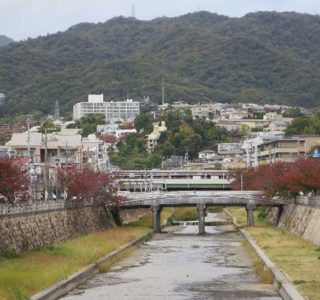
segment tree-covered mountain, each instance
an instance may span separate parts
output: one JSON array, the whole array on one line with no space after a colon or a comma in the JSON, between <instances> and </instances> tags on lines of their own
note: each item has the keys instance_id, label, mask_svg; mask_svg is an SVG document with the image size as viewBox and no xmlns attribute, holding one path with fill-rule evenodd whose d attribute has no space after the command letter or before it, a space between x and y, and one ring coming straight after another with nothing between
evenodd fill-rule
<instances>
[{"instance_id":1,"label":"tree-covered mountain","mask_svg":"<svg viewBox=\"0 0 320 300\"><path fill-rule=\"evenodd\" d=\"M128 90L131 98L150 96L151 101L161 102L161 77L165 78L166 101L170 102L182 100L189 102L205 102L209 101L234 102L279 103L312 107L319 104L320 94L320 17L306 14L265 12L252 13L240 18L231 18L206 12L197 12L173 18L159 18L149 21L142 21L132 18L116 17L104 23L93 24L84 23L73 26L66 31L13 44L0 49L0 91L7 95L7 102L1 109L1 115L31 112L52 113L57 99L63 112L71 112L73 103L85 101L88 93L104 93L107 100L126 98Z\"/></svg>"},{"instance_id":2,"label":"tree-covered mountain","mask_svg":"<svg viewBox=\"0 0 320 300\"><path fill-rule=\"evenodd\" d=\"M13 42L14 41L10 38L4 35L0 35L0 47L5 46Z\"/></svg>"}]
</instances>

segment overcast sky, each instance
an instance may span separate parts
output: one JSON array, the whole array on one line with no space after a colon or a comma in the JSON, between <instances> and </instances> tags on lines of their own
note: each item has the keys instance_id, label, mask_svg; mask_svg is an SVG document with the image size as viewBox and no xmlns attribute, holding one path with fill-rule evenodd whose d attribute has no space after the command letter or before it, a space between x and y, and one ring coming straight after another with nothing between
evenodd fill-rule
<instances>
[{"instance_id":1,"label":"overcast sky","mask_svg":"<svg viewBox=\"0 0 320 300\"><path fill-rule=\"evenodd\" d=\"M239 17L244 15L249 12L262 11L293 11L314 14L320 14L320 0L0 0L0 33L8 36L16 40L19 40L64 30L71 26L81 22L103 22L115 16L132 16L133 12L136 18L147 20L162 16L166 16L170 17L196 11L204 10L234 17Z\"/></svg>"}]
</instances>

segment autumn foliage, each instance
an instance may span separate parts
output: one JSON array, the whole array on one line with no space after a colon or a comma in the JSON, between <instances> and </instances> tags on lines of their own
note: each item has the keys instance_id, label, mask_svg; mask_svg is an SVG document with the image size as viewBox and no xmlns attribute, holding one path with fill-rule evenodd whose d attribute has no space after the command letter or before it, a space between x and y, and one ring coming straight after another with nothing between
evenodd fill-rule
<instances>
[{"instance_id":1,"label":"autumn foliage","mask_svg":"<svg viewBox=\"0 0 320 300\"><path fill-rule=\"evenodd\" d=\"M232 175L235 180L232 185L233 189L241 189L241 176L242 178L243 189L248 190L261 190L265 191L266 195L270 197L277 195L284 196L294 196L301 192L307 193L311 192L317 194L320 189L320 158L312 158L304 159L302 158L293 163L277 162L270 165L262 165L257 168L241 169L234 171Z\"/></svg>"},{"instance_id":2,"label":"autumn foliage","mask_svg":"<svg viewBox=\"0 0 320 300\"><path fill-rule=\"evenodd\" d=\"M116 199L113 197L114 183L114 176L108 172L97 171L87 168L80 169L75 166L70 166L66 167L57 169L57 182L59 189L67 194L67 199L72 199L76 198L78 202L85 203L91 202L100 203L108 201L113 201Z\"/></svg>"},{"instance_id":3,"label":"autumn foliage","mask_svg":"<svg viewBox=\"0 0 320 300\"><path fill-rule=\"evenodd\" d=\"M4 157L6 158L0 158L0 195L2 195L11 203L19 202L24 201L30 199L30 194L29 196L28 189L29 179L26 171L21 168L19 161L12 158Z\"/></svg>"}]
</instances>

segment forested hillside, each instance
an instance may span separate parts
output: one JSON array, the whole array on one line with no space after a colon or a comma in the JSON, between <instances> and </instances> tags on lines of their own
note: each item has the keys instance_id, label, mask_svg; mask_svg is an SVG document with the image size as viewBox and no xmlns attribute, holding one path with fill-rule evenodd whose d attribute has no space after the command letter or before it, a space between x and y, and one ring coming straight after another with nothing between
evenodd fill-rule
<instances>
[{"instance_id":1,"label":"forested hillside","mask_svg":"<svg viewBox=\"0 0 320 300\"><path fill-rule=\"evenodd\" d=\"M5 46L11 43L12 42L14 41L8 37L4 35L0 35L0 47Z\"/></svg>"},{"instance_id":2,"label":"forested hillside","mask_svg":"<svg viewBox=\"0 0 320 300\"><path fill-rule=\"evenodd\" d=\"M161 78L165 77L166 87L166 98L168 102L183 100L190 102L206 102L211 100L225 102L236 102L279 103L312 107L320 104L320 17L306 14L265 12L253 13L240 18L231 18L206 12L198 12L174 18L158 18L151 21L140 21L133 18L118 17L104 23L94 24L85 23L74 26L66 31L13 44L0 49L0 92L7 94L7 102L1 109L1 116L16 113L38 112L45 113L53 112L55 101L58 100L63 112L70 112L74 103L86 100L88 93L104 93L107 100L124 100L128 90L131 96L136 99L145 95L150 97L151 101L161 102Z\"/></svg>"}]
</instances>

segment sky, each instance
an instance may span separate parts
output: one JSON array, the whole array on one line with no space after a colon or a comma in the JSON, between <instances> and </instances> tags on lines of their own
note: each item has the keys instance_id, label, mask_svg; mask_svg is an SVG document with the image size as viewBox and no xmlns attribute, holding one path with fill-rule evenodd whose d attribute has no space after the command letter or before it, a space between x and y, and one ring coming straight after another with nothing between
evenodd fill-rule
<instances>
[{"instance_id":1,"label":"sky","mask_svg":"<svg viewBox=\"0 0 320 300\"><path fill-rule=\"evenodd\" d=\"M192 12L205 10L232 17L240 17L250 12L263 11L293 11L312 14L320 14L320 0L0 0L0 34L6 35L12 38L16 41L65 30L74 25L83 22L91 22L93 23L104 22L113 17L118 16L134 16L138 19L147 20L163 16L172 17Z\"/></svg>"}]
</instances>

